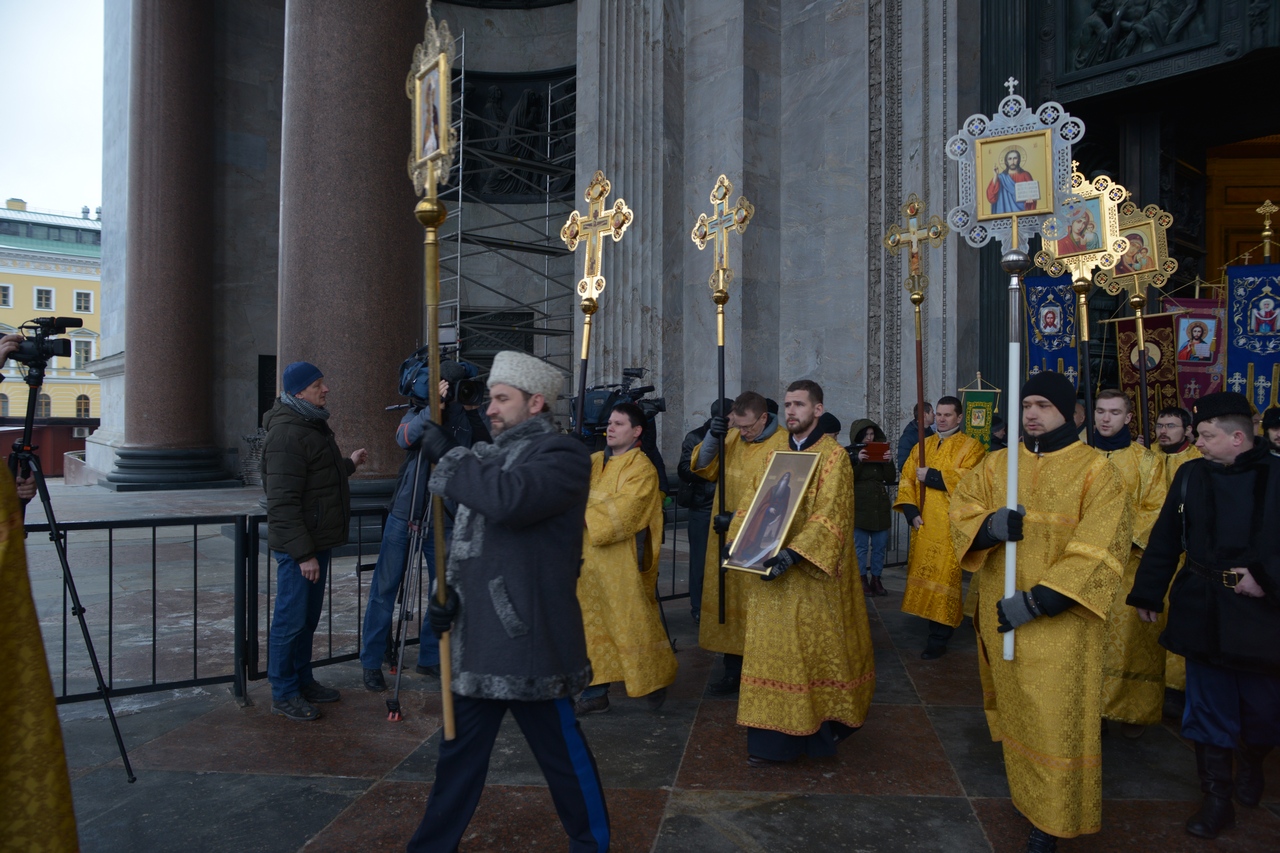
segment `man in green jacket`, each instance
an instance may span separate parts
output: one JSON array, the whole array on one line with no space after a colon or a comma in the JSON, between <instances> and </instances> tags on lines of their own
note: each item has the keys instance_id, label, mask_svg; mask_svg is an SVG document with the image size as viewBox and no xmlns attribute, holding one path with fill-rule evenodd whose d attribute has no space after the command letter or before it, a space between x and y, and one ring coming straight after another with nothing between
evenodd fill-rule
<instances>
[{"instance_id":1,"label":"man in green jacket","mask_svg":"<svg viewBox=\"0 0 1280 853\"><path fill-rule=\"evenodd\" d=\"M321 715L313 704L339 701L339 691L319 684L311 674L312 639L323 608L325 581L333 548L347 543L350 514L349 478L365 461L368 453L362 448L343 458L327 420L330 414L325 408L328 389L317 366L302 361L292 363L283 371L283 393L262 422L267 430L262 463L263 481L267 499L269 547L277 564L277 590L269 643L268 675L272 688L272 713L297 721L313 721Z\"/></svg>"}]
</instances>

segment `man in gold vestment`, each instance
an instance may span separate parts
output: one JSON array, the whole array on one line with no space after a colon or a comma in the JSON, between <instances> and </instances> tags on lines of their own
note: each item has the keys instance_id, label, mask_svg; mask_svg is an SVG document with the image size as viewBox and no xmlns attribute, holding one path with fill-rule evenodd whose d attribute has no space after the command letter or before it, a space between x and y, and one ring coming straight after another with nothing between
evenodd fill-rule
<instances>
[{"instance_id":1,"label":"man in gold vestment","mask_svg":"<svg viewBox=\"0 0 1280 853\"><path fill-rule=\"evenodd\" d=\"M1158 626L1142 622L1134 609L1125 604L1152 527L1163 503L1166 491L1159 459L1154 452L1131 440L1130 426L1133 416L1130 399L1120 390L1106 389L1097 394L1094 415L1094 447L1116 467L1123 479L1133 510L1132 540L1123 578L1108 616L1107 645L1103 669L1103 718L1121 723L1122 734L1132 739L1141 736L1147 726L1160 722L1163 707L1165 651L1158 641L1164 619Z\"/></svg>"},{"instance_id":2,"label":"man in gold vestment","mask_svg":"<svg viewBox=\"0 0 1280 853\"><path fill-rule=\"evenodd\" d=\"M576 704L577 716L609 710L609 683L622 680L629 696L647 696L650 709L656 711L664 702L667 686L675 680L677 663L661 619L656 591L663 518L657 471L639 445L646 418L637 404L626 401L614 407L607 422L606 450L592 454L591 488L586 509L582 567L577 586L593 680Z\"/></svg>"},{"instance_id":3,"label":"man in gold vestment","mask_svg":"<svg viewBox=\"0 0 1280 853\"><path fill-rule=\"evenodd\" d=\"M976 617L985 710L993 739L1002 743L1006 772L1014 806L1034 824L1027 850L1043 853L1056 849L1056 838L1098 832L1101 825L1101 758L1102 666L1108 614L1120 581L1131 540L1131 511L1122 478L1107 460L1079 441L1072 417L1076 394L1071 382L1059 374L1044 371L1025 383L1021 397L1024 440L1017 446L991 454L961 482L953 498L951 514L955 546L964 569L978 572L979 596ZM1026 516L1006 509L1007 453L1019 453L1018 503ZM1004 600L1004 545L1017 540L1016 595ZM1018 627L1014 660L1002 657L1003 634L1009 624Z\"/></svg>"},{"instance_id":4,"label":"man in gold vestment","mask_svg":"<svg viewBox=\"0 0 1280 853\"><path fill-rule=\"evenodd\" d=\"M810 379L791 383L783 400L792 449L820 455L817 468L798 507L784 548L763 564L769 571L758 578L747 574L745 650L737 722L748 727L748 764L758 767L799 758L833 755L839 742L862 726L874 691L874 660L853 537L854 480L848 453L829 435L819 433L816 420L822 413L822 388ZM736 534L742 523L739 517L730 533Z\"/></svg>"},{"instance_id":5,"label":"man in gold vestment","mask_svg":"<svg viewBox=\"0 0 1280 853\"><path fill-rule=\"evenodd\" d=\"M1155 454L1162 470L1166 494L1179 467L1188 461L1203 457L1195 444L1191 432L1192 416L1185 409L1176 406L1163 408L1158 415L1155 428L1159 451ZM1165 650L1164 686L1175 692L1166 704L1165 716L1181 717L1181 695L1185 690L1186 678L1185 659L1181 656ZM1168 602L1161 616L1162 620L1167 620Z\"/></svg>"},{"instance_id":6,"label":"man in gold vestment","mask_svg":"<svg viewBox=\"0 0 1280 853\"><path fill-rule=\"evenodd\" d=\"M911 526L906 585L901 610L928 619L929 627L926 646L920 657L929 661L945 654L948 640L963 618L961 589L962 573L951 539L949 515L952 494L965 474L980 462L986 452L982 444L961 431L961 401L953 396L944 396L936 405L935 434L925 438L925 466L919 466L918 445L911 450L902 470L895 508L904 514Z\"/></svg>"},{"instance_id":7,"label":"man in gold vestment","mask_svg":"<svg viewBox=\"0 0 1280 853\"><path fill-rule=\"evenodd\" d=\"M768 413L765 397L748 390L737 397L727 418L711 417L708 434L692 453L691 472L710 481L716 481L719 473L718 449L723 440L725 453L725 514L714 516L707 544L701 617L699 624L699 646L723 654L723 676L709 685L708 691L714 695L731 695L739 690L745 632L744 609L745 583L751 579L731 570L725 578L725 619L722 625L719 619L719 587L721 559L718 532L728 533L731 522L744 516L773 451L787 449L787 435L774 415ZM719 508L718 490L712 506Z\"/></svg>"}]
</instances>

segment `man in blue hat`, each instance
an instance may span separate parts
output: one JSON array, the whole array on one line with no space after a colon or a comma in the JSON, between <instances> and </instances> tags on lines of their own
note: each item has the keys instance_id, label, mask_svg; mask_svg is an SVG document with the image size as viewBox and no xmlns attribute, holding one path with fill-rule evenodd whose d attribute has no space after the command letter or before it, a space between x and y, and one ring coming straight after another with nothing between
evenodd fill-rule
<instances>
[{"instance_id":1,"label":"man in blue hat","mask_svg":"<svg viewBox=\"0 0 1280 853\"><path fill-rule=\"evenodd\" d=\"M332 549L347 543L350 514L349 477L367 460L367 450L360 448L344 458L327 423L330 413L325 407L329 390L317 366L301 360L286 366L282 379L283 393L262 421L268 433L263 448L262 473L267 502L269 548L277 564L277 591L269 641L268 675L272 688L272 713L297 721L313 721L321 715L315 704L340 701L339 691L319 684L311 673L312 640L323 608L325 584Z\"/></svg>"},{"instance_id":2,"label":"man in blue hat","mask_svg":"<svg viewBox=\"0 0 1280 853\"><path fill-rule=\"evenodd\" d=\"M1221 392L1199 398L1192 419L1203 458L1190 460L1177 469L1127 600L1145 623L1158 620L1168 592L1168 623L1159 640L1165 648L1186 658L1186 701L1181 734L1194 743L1203 797L1201 808L1185 823L1188 834L1211 839L1236 822L1232 799L1246 807L1258 807L1264 789L1263 762L1273 746L1280 743L1280 555L1273 538L1280 525L1280 459L1270 454L1268 442L1254 435L1250 402L1241 393Z\"/></svg>"}]
</instances>

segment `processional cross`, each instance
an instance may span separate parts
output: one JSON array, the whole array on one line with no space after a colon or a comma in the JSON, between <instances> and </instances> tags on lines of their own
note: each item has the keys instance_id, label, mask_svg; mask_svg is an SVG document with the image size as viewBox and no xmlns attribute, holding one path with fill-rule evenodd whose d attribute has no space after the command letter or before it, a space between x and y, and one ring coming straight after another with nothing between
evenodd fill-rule
<instances>
[{"instance_id":1,"label":"processional cross","mask_svg":"<svg viewBox=\"0 0 1280 853\"><path fill-rule=\"evenodd\" d=\"M908 276L904 283L914 307L916 351L917 404L916 409L918 433L918 465L925 468L924 389L923 341L921 306L929 280L922 272L921 244L926 241L931 247L938 248L950 230L937 214L923 222L926 206L915 193L911 193L900 209L908 224L905 229L894 222L881 242L895 256L904 245L909 245ZM923 510L924 490L920 490L920 509Z\"/></svg>"},{"instance_id":2,"label":"processional cross","mask_svg":"<svg viewBox=\"0 0 1280 853\"><path fill-rule=\"evenodd\" d=\"M704 250L710 240L714 240L714 270L709 280L716 309L717 326L718 382L718 400L724 400L726 393L725 368L725 330L724 307L730 298L727 286L733 279L733 272L728 263L729 234L735 231L740 235L744 233L754 213L754 206L741 195L731 209L729 202L734 187L725 174L720 174L709 196L713 209L712 215L700 214L691 232L691 238L699 250ZM718 516L725 515L725 476L724 441L719 446L718 481ZM722 561L718 575L718 623L725 624L725 587L726 569ZM717 524L720 552L724 553L725 533Z\"/></svg>"},{"instance_id":3,"label":"processional cross","mask_svg":"<svg viewBox=\"0 0 1280 853\"><path fill-rule=\"evenodd\" d=\"M602 250L605 236L610 236L616 244L633 220L633 212L622 199L617 199L609 210L605 211L605 202L611 191L611 185L601 170L597 170L583 195L589 204L586 218L575 209L559 233L561 238L571 252L576 250L580 242L586 242L586 256L583 278L577 284L581 310L584 316L583 339L580 360L579 392L577 399L576 424L578 431L582 431L592 316L598 308L598 298L606 287L606 280L600 273Z\"/></svg>"}]
</instances>

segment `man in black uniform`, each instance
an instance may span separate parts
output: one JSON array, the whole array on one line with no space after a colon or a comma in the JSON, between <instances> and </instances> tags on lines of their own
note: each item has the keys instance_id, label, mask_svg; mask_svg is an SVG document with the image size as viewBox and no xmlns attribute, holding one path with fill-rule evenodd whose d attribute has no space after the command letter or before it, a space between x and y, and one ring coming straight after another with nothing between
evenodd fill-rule
<instances>
[{"instance_id":1,"label":"man in black uniform","mask_svg":"<svg viewBox=\"0 0 1280 853\"><path fill-rule=\"evenodd\" d=\"M694 474L691 469L692 453L705 438L711 422L710 418L700 426L687 433L683 442L677 473L681 483L676 499L677 504L688 509L687 531L689 546L689 587L691 610L695 622L699 622L704 581L706 549L710 531L716 484ZM733 400L723 399L713 403L710 410L711 417L726 416L732 406Z\"/></svg>"},{"instance_id":2,"label":"man in black uniform","mask_svg":"<svg viewBox=\"0 0 1280 853\"><path fill-rule=\"evenodd\" d=\"M505 351L496 355L488 380L491 401L487 411L494 443L461 448L443 427L427 421L421 440L424 455L435 465L427 488L458 505L447 568L448 602L427 607L433 631L451 630L452 689L457 730L455 739L441 742L435 778L420 826L408 845L409 853L449 853L456 850L483 791L490 755L504 715L510 710L541 767L573 853L602 853L609 848L609 821L596 763L574 714L574 698L592 681L577 590L591 468L590 455L580 441L558 434L548 408L560 391L564 380L559 369L524 353Z\"/></svg>"},{"instance_id":3,"label":"man in black uniform","mask_svg":"<svg viewBox=\"0 0 1280 853\"><path fill-rule=\"evenodd\" d=\"M1232 794L1242 806L1258 806L1263 790L1263 760L1280 738L1280 551L1274 547L1274 533L1280 526L1280 460L1270 454L1264 440L1254 438L1249 401L1241 394L1226 392L1204 396L1194 406L1194 422L1203 459L1189 460L1177 470L1127 600L1146 622L1155 622L1171 582L1168 624L1159 641L1169 650L1186 657L1187 682L1182 734L1194 742L1204 800L1200 810L1186 822L1188 833L1211 839L1235 822ZM1185 553L1185 564L1179 571L1178 562ZM1233 752L1238 766L1233 778Z\"/></svg>"}]
</instances>

